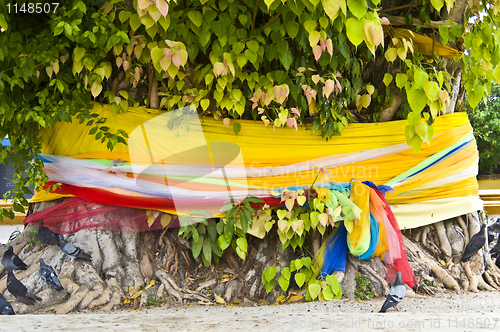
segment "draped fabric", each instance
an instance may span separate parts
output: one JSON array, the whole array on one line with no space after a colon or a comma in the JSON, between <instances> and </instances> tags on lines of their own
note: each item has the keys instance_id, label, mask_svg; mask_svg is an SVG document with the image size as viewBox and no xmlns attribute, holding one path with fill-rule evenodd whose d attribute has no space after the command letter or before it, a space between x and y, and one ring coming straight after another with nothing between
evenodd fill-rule
<instances>
[{"instance_id":1,"label":"draped fabric","mask_svg":"<svg viewBox=\"0 0 500 332\"><path fill-rule=\"evenodd\" d=\"M342 221L339 225L335 230L333 234L328 238L324 247L323 261L320 275L323 277L330 274L334 271L345 271L346 264L347 260L347 231Z\"/></svg>"},{"instance_id":2,"label":"draped fabric","mask_svg":"<svg viewBox=\"0 0 500 332\"><path fill-rule=\"evenodd\" d=\"M378 246L380 233L378 224L374 217L372 213L370 213L370 243L368 248L366 252L359 256L360 259L368 259L372 257L374 253Z\"/></svg>"},{"instance_id":3,"label":"draped fabric","mask_svg":"<svg viewBox=\"0 0 500 332\"><path fill-rule=\"evenodd\" d=\"M402 272L404 282L410 286L417 283L408 263L400 229L417 227L477 210L481 204L478 199L477 172L478 153L471 127L465 113L454 113L439 117L433 123L434 135L430 143L425 143L417 154L406 145L405 129L407 121L367 124L352 124L339 135L326 140L305 125L299 128L273 128L251 121L239 121L241 129L236 136L233 128L235 121L228 127L212 119L200 119L188 108L168 113L140 108L130 108L125 114L114 114L108 105L94 104L93 111L111 134L123 129L127 137L110 152L105 143L88 134L92 127L81 126L76 119L69 123L58 123L42 132L43 146L40 156L49 179L47 186L56 190L38 191L30 202L46 201L61 197L73 197L47 211L36 212L26 218L25 223L43 220L50 228L62 233L86 228L128 231L140 231L178 226L177 216L187 214L194 210L205 210L215 217L223 216L222 206L229 200L240 201L247 197L260 197L264 202L252 206L284 207L281 195L286 190L303 190L308 197L321 197L330 212L329 223L338 225L332 236L324 243L316 260L322 273L345 269L346 250L363 259L377 256L383 259L388 269L387 280L394 280L396 272ZM340 203L343 214L332 217L331 213ZM261 218L253 222L261 230ZM166 213L171 216L169 223L164 222ZM459 207L451 203L460 201ZM389 205L394 206L395 216Z\"/></svg>"},{"instance_id":4,"label":"draped fabric","mask_svg":"<svg viewBox=\"0 0 500 332\"><path fill-rule=\"evenodd\" d=\"M265 127L260 123L240 120L242 130L236 136L231 125L227 128L213 119L189 119L189 132L183 126L169 130L167 113L141 108L130 108L126 114L114 114L108 105L95 104L91 111L106 119L105 124L112 133L121 128L128 133L127 145L118 143L112 152L107 150L106 144L88 134L91 127L79 125L77 119L71 123L58 123L42 132L45 169L52 183L63 183L56 193L37 192L31 203L66 196L78 196L99 204L118 204L127 200L126 206L140 208L152 208L175 214L185 214L186 200L193 206L208 209L215 215L224 201L253 196L273 201L271 191L288 189L308 189L317 179L319 170L324 169L335 183L349 183L353 178L391 187L396 191L387 193L387 202L398 207L395 213L402 228L412 228L438 221L429 210L439 212L440 221L481 208L478 196L476 176L478 155L471 127L464 113L454 113L437 118L433 125L435 134L430 144L425 143L417 154L406 145L405 131L406 121L369 124L352 124L343 131L342 136L336 136L327 141L303 127L298 129ZM462 209L447 203L437 207L433 202L446 199L460 200ZM324 187L329 187L328 181L324 181ZM419 209L411 209L417 203ZM412 210L411 216L404 212Z\"/></svg>"},{"instance_id":5,"label":"draped fabric","mask_svg":"<svg viewBox=\"0 0 500 332\"><path fill-rule=\"evenodd\" d=\"M366 252L370 245L370 222L369 199L369 187L358 181L353 181L351 184L351 199L355 205L361 209L361 217L354 219L354 224L352 229L348 229L347 241L350 252L356 256L360 256Z\"/></svg>"}]
</instances>

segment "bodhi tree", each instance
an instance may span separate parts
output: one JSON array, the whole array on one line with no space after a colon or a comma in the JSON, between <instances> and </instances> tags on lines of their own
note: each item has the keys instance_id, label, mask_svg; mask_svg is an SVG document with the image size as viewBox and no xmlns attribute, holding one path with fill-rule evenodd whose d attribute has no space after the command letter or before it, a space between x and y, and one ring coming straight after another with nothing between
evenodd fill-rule
<instances>
[{"instance_id":1,"label":"bodhi tree","mask_svg":"<svg viewBox=\"0 0 500 332\"><path fill-rule=\"evenodd\" d=\"M364 0L220 0L161 0L61 1L57 6L49 1L39 10L28 1L0 1L0 137L9 136L11 146L2 148L1 163L13 162L16 168L15 189L4 196L13 199L13 210L2 210L3 216L12 217L14 211L23 212L30 186L42 190L47 179L38 156L41 146L40 131L59 122L75 120L91 128L89 133L112 149L118 144L125 144L128 133L121 130L113 132L92 111L92 101L110 104L115 113L127 112L129 106L140 106L168 111L194 104L200 115L213 117L238 133L241 127L233 119L253 119L267 126L296 128L306 126L327 140L343 131L351 122L371 122L407 119L406 136L408 144L417 153L432 137L434 119L443 114L476 108L489 94L492 80L500 80L500 35L496 31L500 17L497 1L435 0L398 1ZM123 302L146 301L146 294L167 294L174 299L207 302L215 298L221 303L245 296L256 298L265 296L264 288L273 288L275 271L267 269L276 255L290 266L279 283L284 291L288 288L292 271L305 276L295 280L299 287L311 273L311 261L305 257L296 262L292 247L300 252L305 241L315 241L315 234L325 232L321 223L311 226L306 234L283 240L283 229L269 233L264 241L247 240L243 231L235 226L236 215L249 222L257 212L248 201L228 211L227 220L236 234L220 242L215 235L227 234L221 220L197 224L181 230L183 237L170 230L124 235L107 231L81 231L72 236L78 244L98 257L93 266L80 263L70 266L59 260L58 265L71 298L52 296L57 312L101 306L110 310ZM464 267L452 263L451 235L463 234L473 234L479 230L480 215L476 215L468 227L462 219L426 226L410 234L407 244L410 259L423 278L454 289L477 290L478 285L488 289L500 288L494 264L486 264L486 283L481 276L485 266L481 263ZM339 296L338 283L332 276L327 283L307 290L309 298L326 300ZM349 264L362 268L379 296L388 284L367 264L351 259ZM24 246L29 238L27 230L15 243L27 261L34 261L38 250ZM232 273L207 267L221 257ZM152 279L161 280L161 287L145 286ZM19 277L34 280L33 268ZM286 197L298 203L301 192ZM433 292L438 288L423 285L426 291ZM424 47L432 39L438 47ZM209 244L200 249L200 242Z\"/></svg>"}]
</instances>

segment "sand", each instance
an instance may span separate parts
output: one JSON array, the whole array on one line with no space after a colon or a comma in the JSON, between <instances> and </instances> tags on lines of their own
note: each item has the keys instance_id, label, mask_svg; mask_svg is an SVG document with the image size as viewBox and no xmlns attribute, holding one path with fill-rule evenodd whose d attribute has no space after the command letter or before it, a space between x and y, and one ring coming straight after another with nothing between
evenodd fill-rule
<instances>
[{"instance_id":1,"label":"sand","mask_svg":"<svg viewBox=\"0 0 500 332\"><path fill-rule=\"evenodd\" d=\"M500 292L482 292L458 295L454 294L444 294L422 298L405 298L400 305L400 312L391 310L384 314L377 313L384 299L376 299L369 301L334 300L330 302L297 303L263 306L228 307L220 305L214 306L192 305L194 306L166 305L159 308L145 308L136 311L128 310L121 310L108 313L96 312L80 312L63 315L48 314L5 316L1 316L0 331L171 331L326 331L451 331L500 330Z\"/></svg>"}]
</instances>

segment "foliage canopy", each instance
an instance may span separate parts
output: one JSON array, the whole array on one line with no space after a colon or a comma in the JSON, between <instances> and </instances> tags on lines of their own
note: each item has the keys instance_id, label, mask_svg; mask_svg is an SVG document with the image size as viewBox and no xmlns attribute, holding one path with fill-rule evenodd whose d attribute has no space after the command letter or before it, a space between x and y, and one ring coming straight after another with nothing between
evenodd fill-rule
<instances>
[{"instance_id":1,"label":"foliage canopy","mask_svg":"<svg viewBox=\"0 0 500 332\"><path fill-rule=\"evenodd\" d=\"M485 104L480 104L475 112L470 112L469 117L470 121L474 129L474 133L478 147L479 153L479 174L498 174L500 171L499 163L500 159L500 87L496 84L494 84Z\"/></svg>"}]
</instances>

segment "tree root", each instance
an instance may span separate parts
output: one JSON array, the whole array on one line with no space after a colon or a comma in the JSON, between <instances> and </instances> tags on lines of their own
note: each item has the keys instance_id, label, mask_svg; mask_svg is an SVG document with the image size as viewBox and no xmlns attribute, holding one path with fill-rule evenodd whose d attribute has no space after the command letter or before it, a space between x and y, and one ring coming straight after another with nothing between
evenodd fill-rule
<instances>
[{"instance_id":1,"label":"tree root","mask_svg":"<svg viewBox=\"0 0 500 332\"><path fill-rule=\"evenodd\" d=\"M113 310L116 306L120 305L123 295L118 282L116 278L111 278L106 281L109 289L110 289L111 293L111 298L108 304L102 308L105 311L109 311Z\"/></svg>"},{"instance_id":2,"label":"tree root","mask_svg":"<svg viewBox=\"0 0 500 332\"><path fill-rule=\"evenodd\" d=\"M178 302L183 303L183 300L195 300L205 302L210 302L210 299L198 292L193 291L186 289L181 289L173 279L171 275L166 272L162 270L156 270L155 276L161 281L164 286L167 293L176 298Z\"/></svg>"},{"instance_id":3,"label":"tree root","mask_svg":"<svg viewBox=\"0 0 500 332\"><path fill-rule=\"evenodd\" d=\"M109 288L105 288L100 297L98 297L89 303L88 308L91 309L95 307L107 304L111 299L111 295L112 293L110 289Z\"/></svg>"},{"instance_id":4,"label":"tree root","mask_svg":"<svg viewBox=\"0 0 500 332\"><path fill-rule=\"evenodd\" d=\"M479 282L478 277L478 276L473 274L470 267L469 262L468 262L463 263L462 261L462 266L464 269L466 274L469 281L469 286L467 290L475 293L479 292L478 287Z\"/></svg>"},{"instance_id":5,"label":"tree root","mask_svg":"<svg viewBox=\"0 0 500 332\"><path fill-rule=\"evenodd\" d=\"M460 292L460 287L458 283L445 269L438 265L436 261L428 257L422 249L416 244L412 242L406 238L404 238L404 243L407 250L411 251L414 257L419 260L421 264L427 265L438 279L443 283L445 287L455 290L456 292Z\"/></svg>"},{"instance_id":6,"label":"tree root","mask_svg":"<svg viewBox=\"0 0 500 332\"><path fill-rule=\"evenodd\" d=\"M452 256L452 249L446 233L446 230L443 221L433 224L436 231L436 233L439 239L441 251L442 250L448 258Z\"/></svg>"},{"instance_id":7,"label":"tree root","mask_svg":"<svg viewBox=\"0 0 500 332\"><path fill-rule=\"evenodd\" d=\"M388 284L382 276L371 268L368 264L368 262L364 262L358 259L353 257L352 255L348 254L348 258L350 263L354 265L357 270L363 273L370 281L370 286L374 292L375 296L379 297L383 296L389 292L389 288ZM372 284L379 284L380 287L376 287Z\"/></svg>"},{"instance_id":8,"label":"tree root","mask_svg":"<svg viewBox=\"0 0 500 332\"><path fill-rule=\"evenodd\" d=\"M85 297L89 290L88 288L83 286L84 287L80 287L76 293L70 297L70 299L58 307L56 308L55 313L58 314L65 314L70 312L74 310L77 306Z\"/></svg>"},{"instance_id":9,"label":"tree root","mask_svg":"<svg viewBox=\"0 0 500 332\"><path fill-rule=\"evenodd\" d=\"M464 248L468 243L470 238L468 228L465 223L462 217L460 216L456 218L463 231L464 235L464 239L465 243L464 244Z\"/></svg>"}]
</instances>

